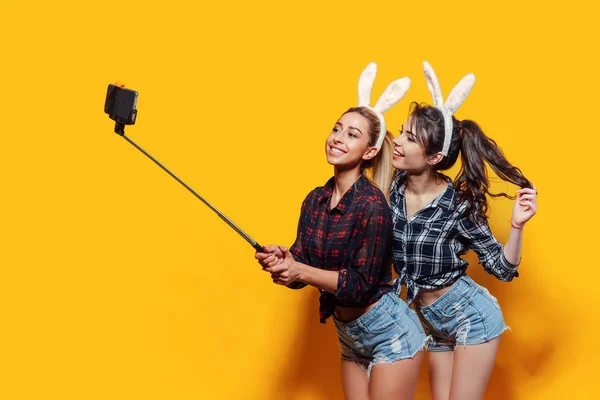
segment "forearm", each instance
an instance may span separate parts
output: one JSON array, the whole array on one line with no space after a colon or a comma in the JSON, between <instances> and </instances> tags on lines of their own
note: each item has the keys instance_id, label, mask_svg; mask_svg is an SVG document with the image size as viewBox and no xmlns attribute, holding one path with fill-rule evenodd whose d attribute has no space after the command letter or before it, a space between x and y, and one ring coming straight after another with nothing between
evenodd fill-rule
<instances>
[{"instance_id":1,"label":"forearm","mask_svg":"<svg viewBox=\"0 0 600 400\"><path fill-rule=\"evenodd\" d=\"M313 267L296 261L299 272L299 277L297 280L330 293L336 293L338 289L338 281L339 273L336 271L329 271Z\"/></svg>"},{"instance_id":2,"label":"forearm","mask_svg":"<svg viewBox=\"0 0 600 400\"><path fill-rule=\"evenodd\" d=\"M520 262L521 256L523 233L524 230L512 227L511 228L508 239L504 247L504 255L507 261L514 265L518 265Z\"/></svg>"}]
</instances>

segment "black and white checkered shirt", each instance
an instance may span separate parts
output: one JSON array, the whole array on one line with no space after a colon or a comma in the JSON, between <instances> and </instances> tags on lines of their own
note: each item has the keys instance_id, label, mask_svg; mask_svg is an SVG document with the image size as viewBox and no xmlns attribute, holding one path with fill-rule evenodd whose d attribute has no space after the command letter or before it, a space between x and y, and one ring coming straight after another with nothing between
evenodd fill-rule
<instances>
[{"instance_id":1,"label":"black and white checkered shirt","mask_svg":"<svg viewBox=\"0 0 600 400\"><path fill-rule=\"evenodd\" d=\"M410 304L417 294L419 288L434 289L444 288L452 284L465 273L469 263L461 257L471 249L479 256L479 261L487 272L504 281L509 281L518 276L517 267L506 260L502 244L495 239L487 223L473 223L465 212L467 203L456 204L457 193L448 177L448 187L430 203L407 220L405 193L406 172L397 172L391 190L391 205L394 227L393 256L395 269L399 276L400 283L407 287L407 303Z\"/></svg>"}]
</instances>

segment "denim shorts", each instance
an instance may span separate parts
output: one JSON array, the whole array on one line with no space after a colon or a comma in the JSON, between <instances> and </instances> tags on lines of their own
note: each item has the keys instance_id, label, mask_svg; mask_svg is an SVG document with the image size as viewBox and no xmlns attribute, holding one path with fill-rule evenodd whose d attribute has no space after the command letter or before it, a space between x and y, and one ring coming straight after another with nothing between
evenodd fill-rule
<instances>
[{"instance_id":1,"label":"denim shorts","mask_svg":"<svg viewBox=\"0 0 600 400\"><path fill-rule=\"evenodd\" d=\"M373 365L384 363L391 363L408 358L412 358L425 346L427 339L423 328L415 312L406 305L393 291L386 294L368 311L357 319L346 323L333 317L337 329L342 359L355 362L364 370L370 372Z\"/></svg>"},{"instance_id":2,"label":"denim shorts","mask_svg":"<svg viewBox=\"0 0 600 400\"><path fill-rule=\"evenodd\" d=\"M451 351L458 345L473 345L485 343L499 336L509 328L505 325L501 309L496 298L491 295L487 289L477 284L469 277L465 275L456 281L450 289L430 305L423 307L415 307L426 331L432 337L427 346L427 350L436 352Z\"/></svg>"}]
</instances>

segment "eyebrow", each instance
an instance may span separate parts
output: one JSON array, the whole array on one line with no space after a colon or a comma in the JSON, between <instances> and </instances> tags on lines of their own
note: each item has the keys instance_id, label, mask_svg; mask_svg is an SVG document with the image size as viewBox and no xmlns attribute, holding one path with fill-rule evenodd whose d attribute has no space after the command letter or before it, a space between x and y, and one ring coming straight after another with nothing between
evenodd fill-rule
<instances>
[{"instance_id":1,"label":"eyebrow","mask_svg":"<svg viewBox=\"0 0 600 400\"><path fill-rule=\"evenodd\" d=\"M353 126L349 126L348 129L353 129L357 131L362 135L363 134L361 130L360 129ZM338 121L335 125L341 125L339 126L343 127L343 124L342 123Z\"/></svg>"},{"instance_id":2,"label":"eyebrow","mask_svg":"<svg viewBox=\"0 0 600 400\"><path fill-rule=\"evenodd\" d=\"M410 134L414 136L415 135L412 131L408 130L406 130L406 133ZM404 127L402 124L401 131L404 131Z\"/></svg>"},{"instance_id":3,"label":"eyebrow","mask_svg":"<svg viewBox=\"0 0 600 400\"><path fill-rule=\"evenodd\" d=\"M363 134L361 130L358 128L351 126L349 126L349 129L353 129L358 131L361 135Z\"/></svg>"}]
</instances>

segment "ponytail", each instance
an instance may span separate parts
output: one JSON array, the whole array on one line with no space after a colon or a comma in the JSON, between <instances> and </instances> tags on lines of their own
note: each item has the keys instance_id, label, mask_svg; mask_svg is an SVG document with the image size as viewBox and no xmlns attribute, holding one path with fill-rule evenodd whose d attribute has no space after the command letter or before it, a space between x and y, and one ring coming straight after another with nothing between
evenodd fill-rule
<instances>
[{"instance_id":1,"label":"ponytail","mask_svg":"<svg viewBox=\"0 0 600 400\"><path fill-rule=\"evenodd\" d=\"M394 171L392 164L393 150L394 146L393 141L393 135L388 130L387 132L381 148L371 163L372 168L372 180L379 188L383 192L388 203L390 202L390 189ZM364 169L362 173L366 173Z\"/></svg>"},{"instance_id":2,"label":"ponytail","mask_svg":"<svg viewBox=\"0 0 600 400\"><path fill-rule=\"evenodd\" d=\"M515 197L503 192L496 194L489 191L489 180L485 163L489 165L499 178L522 188L533 188L532 184L522 173L520 169L509 163L495 141L485 135L477 123L469 120L464 120L460 123L460 152L462 160L462 165L454 184L458 192L458 200L468 202L466 211L475 221L486 222L488 208L486 195L494 197L504 197L515 200Z\"/></svg>"}]
</instances>

